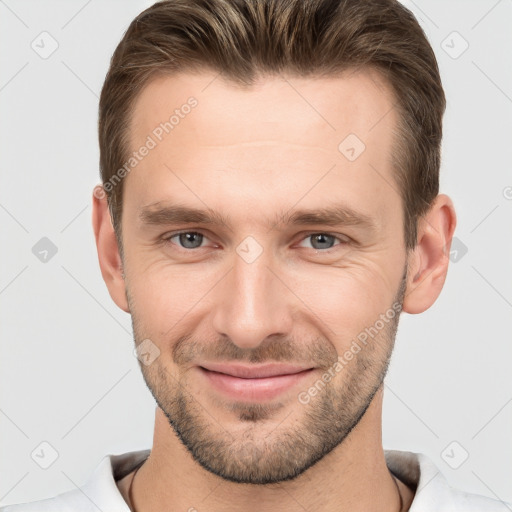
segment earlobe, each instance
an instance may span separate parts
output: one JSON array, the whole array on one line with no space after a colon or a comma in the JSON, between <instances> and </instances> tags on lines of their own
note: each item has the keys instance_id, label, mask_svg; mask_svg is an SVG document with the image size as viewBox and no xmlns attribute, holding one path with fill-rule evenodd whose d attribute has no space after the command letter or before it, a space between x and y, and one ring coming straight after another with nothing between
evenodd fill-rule
<instances>
[{"instance_id":1,"label":"earlobe","mask_svg":"<svg viewBox=\"0 0 512 512\"><path fill-rule=\"evenodd\" d=\"M452 200L447 196L443 194L437 196L430 210L418 223L418 243L409 258L409 267L407 288L403 304L403 311L413 314L421 313L430 308L439 295L445 282L449 263L449 252L456 224L456 215Z\"/></svg>"},{"instance_id":2,"label":"earlobe","mask_svg":"<svg viewBox=\"0 0 512 512\"><path fill-rule=\"evenodd\" d=\"M121 257L115 232L112 223L106 195L101 185L94 187L93 196L92 221L101 272L110 294L115 303L124 311L130 313L126 297L126 291L124 278L123 263Z\"/></svg>"}]
</instances>

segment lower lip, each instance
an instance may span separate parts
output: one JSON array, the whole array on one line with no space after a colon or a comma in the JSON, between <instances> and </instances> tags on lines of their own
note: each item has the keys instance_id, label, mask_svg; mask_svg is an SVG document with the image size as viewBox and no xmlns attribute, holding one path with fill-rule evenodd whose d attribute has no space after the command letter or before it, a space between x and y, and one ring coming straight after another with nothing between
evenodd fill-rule
<instances>
[{"instance_id":1,"label":"lower lip","mask_svg":"<svg viewBox=\"0 0 512 512\"><path fill-rule=\"evenodd\" d=\"M302 382L314 369L305 370L299 373L262 378L241 378L217 372L207 370L201 367L198 369L208 380L211 386L218 391L234 399L254 401L263 401L270 400L281 394Z\"/></svg>"}]
</instances>

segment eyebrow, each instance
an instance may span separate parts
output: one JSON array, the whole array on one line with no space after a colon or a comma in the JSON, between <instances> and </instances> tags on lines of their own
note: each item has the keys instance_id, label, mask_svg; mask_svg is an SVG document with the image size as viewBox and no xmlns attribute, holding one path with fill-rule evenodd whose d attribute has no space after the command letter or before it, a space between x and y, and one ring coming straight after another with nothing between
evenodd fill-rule
<instances>
[{"instance_id":1,"label":"eyebrow","mask_svg":"<svg viewBox=\"0 0 512 512\"><path fill-rule=\"evenodd\" d=\"M270 230L277 226L290 225L298 226L309 225L344 226L351 226L360 227L369 231L374 231L377 227L375 220L368 215L342 204L329 206L317 209L305 209L281 211L272 219L267 220L266 225ZM231 223L227 217L210 208L202 209L188 207L176 204L165 204L158 202L146 206L141 209L139 217L143 224L150 225L194 224L213 225L223 225L231 229Z\"/></svg>"}]
</instances>

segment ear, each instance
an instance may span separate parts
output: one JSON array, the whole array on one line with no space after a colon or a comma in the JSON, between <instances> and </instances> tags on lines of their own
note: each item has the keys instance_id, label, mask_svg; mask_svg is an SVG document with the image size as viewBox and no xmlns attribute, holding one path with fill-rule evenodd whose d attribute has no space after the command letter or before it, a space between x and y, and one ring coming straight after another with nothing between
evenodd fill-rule
<instances>
[{"instance_id":1,"label":"ear","mask_svg":"<svg viewBox=\"0 0 512 512\"><path fill-rule=\"evenodd\" d=\"M94 188L93 195L93 201L92 220L101 272L108 289L111 297L118 307L124 311L130 313L127 301L125 283L123 273L123 264L120 254L117 240L113 226L107 201L107 196L102 186L99 185Z\"/></svg>"},{"instance_id":2,"label":"ear","mask_svg":"<svg viewBox=\"0 0 512 512\"><path fill-rule=\"evenodd\" d=\"M436 197L432 206L425 216L421 218L418 224L418 241L417 245L409 257L407 287L402 310L411 314L421 313L430 308L441 292L448 271L450 248L456 224L456 214L452 201L448 196L441 194Z\"/></svg>"}]
</instances>

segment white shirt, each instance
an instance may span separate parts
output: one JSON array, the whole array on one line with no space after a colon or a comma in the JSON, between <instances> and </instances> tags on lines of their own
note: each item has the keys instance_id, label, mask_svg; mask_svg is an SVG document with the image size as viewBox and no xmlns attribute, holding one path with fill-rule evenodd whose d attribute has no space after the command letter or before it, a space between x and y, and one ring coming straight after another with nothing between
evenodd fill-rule
<instances>
[{"instance_id":1,"label":"white shirt","mask_svg":"<svg viewBox=\"0 0 512 512\"><path fill-rule=\"evenodd\" d=\"M386 462L392 473L416 492L409 512L510 512L512 508L511 504L454 489L450 487L442 474L429 458L423 454L409 452L385 450ZM0 512L99 512L131 512L115 483L142 464L149 454L151 450L142 450L118 455L105 455L85 485L80 489L73 489L51 498L24 504L11 505L0 508Z\"/></svg>"}]
</instances>

